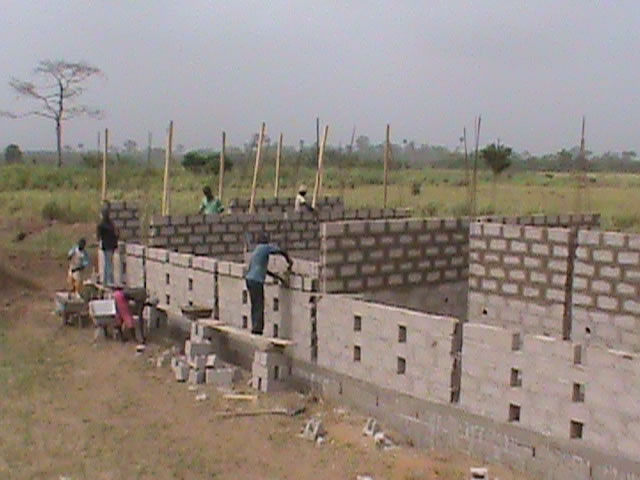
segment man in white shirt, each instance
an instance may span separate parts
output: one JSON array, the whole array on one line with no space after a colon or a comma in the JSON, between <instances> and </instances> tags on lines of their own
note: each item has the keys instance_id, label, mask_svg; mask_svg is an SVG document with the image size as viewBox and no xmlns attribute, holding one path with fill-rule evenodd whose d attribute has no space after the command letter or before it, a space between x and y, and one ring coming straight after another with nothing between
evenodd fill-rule
<instances>
[{"instance_id":1,"label":"man in white shirt","mask_svg":"<svg viewBox=\"0 0 640 480\"><path fill-rule=\"evenodd\" d=\"M303 184L298 188L298 193L295 200L295 212L300 213L305 211L314 212L313 207L307 203L305 195L307 190L306 186Z\"/></svg>"}]
</instances>

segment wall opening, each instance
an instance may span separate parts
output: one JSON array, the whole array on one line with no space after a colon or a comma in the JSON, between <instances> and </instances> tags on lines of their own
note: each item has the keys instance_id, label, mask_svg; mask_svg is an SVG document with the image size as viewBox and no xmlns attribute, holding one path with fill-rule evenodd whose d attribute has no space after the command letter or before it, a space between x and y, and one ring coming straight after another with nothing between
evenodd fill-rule
<instances>
[{"instance_id":1,"label":"wall opening","mask_svg":"<svg viewBox=\"0 0 640 480\"><path fill-rule=\"evenodd\" d=\"M166 273L165 278L165 283L166 285L170 285L170 274L168 273Z\"/></svg>"},{"instance_id":2,"label":"wall opening","mask_svg":"<svg viewBox=\"0 0 640 480\"><path fill-rule=\"evenodd\" d=\"M584 426L582 422L571 420L570 423L570 438L573 439L582 439L583 437L583 428Z\"/></svg>"},{"instance_id":3,"label":"wall opening","mask_svg":"<svg viewBox=\"0 0 640 480\"><path fill-rule=\"evenodd\" d=\"M397 357L397 374L404 375L406 372L406 359L402 357Z\"/></svg>"},{"instance_id":4,"label":"wall opening","mask_svg":"<svg viewBox=\"0 0 640 480\"><path fill-rule=\"evenodd\" d=\"M362 317L358 315L354 315L353 331L360 332L362 328Z\"/></svg>"},{"instance_id":5,"label":"wall opening","mask_svg":"<svg viewBox=\"0 0 640 480\"><path fill-rule=\"evenodd\" d=\"M573 364L578 365L582 364L582 350L581 345L576 345L574 346L573 357Z\"/></svg>"},{"instance_id":6,"label":"wall opening","mask_svg":"<svg viewBox=\"0 0 640 480\"><path fill-rule=\"evenodd\" d=\"M514 333L512 339L512 351L517 351L521 350L522 346L522 341L521 337L519 333Z\"/></svg>"},{"instance_id":7,"label":"wall opening","mask_svg":"<svg viewBox=\"0 0 640 480\"><path fill-rule=\"evenodd\" d=\"M407 341L407 327L399 324L398 329L398 342L401 343L406 343Z\"/></svg>"},{"instance_id":8,"label":"wall opening","mask_svg":"<svg viewBox=\"0 0 640 480\"><path fill-rule=\"evenodd\" d=\"M354 362L360 362L361 360L361 347L356 345L357 346L354 346L353 354L353 358Z\"/></svg>"},{"instance_id":9,"label":"wall opening","mask_svg":"<svg viewBox=\"0 0 640 480\"><path fill-rule=\"evenodd\" d=\"M248 327L248 317L245 315L243 315L242 318L242 327L243 329L247 329Z\"/></svg>"},{"instance_id":10,"label":"wall opening","mask_svg":"<svg viewBox=\"0 0 640 480\"><path fill-rule=\"evenodd\" d=\"M243 290L242 293L242 304L245 305L248 303L248 292L247 290Z\"/></svg>"},{"instance_id":11,"label":"wall opening","mask_svg":"<svg viewBox=\"0 0 640 480\"><path fill-rule=\"evenodd\" d=\"M583 384L577 383L573 383L572 397L572 401L578 403L583 403L585 399L585 385Z\"/></svg>"},{"instance_id":12,"label":"wall opening","mask_svg":"<svg viewBox=\"0 0 640 480\"><path fill-rule=\"evenodd\" d=\"M278 298L274 298L273 301L273 310L274 312L278 312L279 310L279 300Z\"/></svg>"},{"instance_id":13,"label":"wall opening","mask_svg":"<svg viewBox=\"0 0 640 480\"><path fill-rule=\"evenodd\" d=\"M192 291L193 289L193 280L194 279L190 278L188 280L188 291Z\"/></svg>"},{"instance_id":14,"label":"wall opening","mask_svg":"<svg viewBox=\"0 0 640 480\"><path fill-rule=\"evenodd\" d=\"M510 386L513 387L521 387L522 385L522 373L519 369L515 368L512 368L511 371L510 382Z\"/></svg>"},{"instance_id":15,"label":"wall opening","mask_svg":"<svg viewBox=\"0 0 640 480\"><path fill-rule=\"evenodd\" d=\"M514 404L510 404L509 407L509 416L508 418L509 422L520 422L520 415L521 407L518 405Z\"/></svg>"},{"instance_id":16,"label":"wall opening","mask_svg":"<svg viewBox=\"0 0 640 480\"><path fill-rule=\"evenodd\" d=\"M278 365L277 365L275 366L274 367L274 379L277 380L280 378L280 370Z\"/></svg>"},{"instance_id":17,"label":"wall opening","mask_svg":"<svg viewBox=\"0 0 640 480\"><path fill-rule=\"evenodd\" d=\"M278 324L275 324L274 322L273 329L273 336L274 338L278 338L279 334L279 329Z\"/></svg>"},{"instance_id":18,"label":"wall opening","mask_svg":"<svg viewBox=\"0 0 640 480\"><path fill-rule=\"evenodd\" d=\"M166 305L170 305L170 295L168 294L167 293L165 297L166 301Z\"/></svg>"}]
</instances>

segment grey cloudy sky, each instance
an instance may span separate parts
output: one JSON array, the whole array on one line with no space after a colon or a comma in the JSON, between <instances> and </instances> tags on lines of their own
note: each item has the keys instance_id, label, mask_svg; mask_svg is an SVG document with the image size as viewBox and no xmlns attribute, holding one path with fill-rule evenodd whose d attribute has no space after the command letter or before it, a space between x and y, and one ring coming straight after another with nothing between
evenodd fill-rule
<instances>
[{"instance_id":1,"label":"grey cloudy sky","mask_svg":"<svg viewBox=\"0 0 640 480\"><path fill-rule=\"evenodd\" d=\"M7 83L11 76L27 78L39 59L85 60L102 68L107 79L94 81L85 97L87 103L105 108L104 120L79 119L68 122L63 143L95 145L97 130L109 126L115 144L131 137L143 145L150 130L159 144L170 118L176 123L176 142L191 148L219 145L220 132L225 128L231 143L242 144L264 119L272 139L282 130L287 144L315 139L315 115L330 124L330 144L349 143L352 127L381 142L386 122L391 123L393 141L405 139L454 147L465 124L470 132L475 114L483 114L482 144L498 138L518 149L540 153L578 144L581 114L587 115L587 145L593 151L640 149L640 3L636 0L362 0L358 1L228 0L55 0L0 0L0 65L0 110L27 108L27 102L17 102ZM36 118L21 120L0 119L0 146L15 142L26 148L55 148L53 125Z\"/></svg>"}]
</instances>

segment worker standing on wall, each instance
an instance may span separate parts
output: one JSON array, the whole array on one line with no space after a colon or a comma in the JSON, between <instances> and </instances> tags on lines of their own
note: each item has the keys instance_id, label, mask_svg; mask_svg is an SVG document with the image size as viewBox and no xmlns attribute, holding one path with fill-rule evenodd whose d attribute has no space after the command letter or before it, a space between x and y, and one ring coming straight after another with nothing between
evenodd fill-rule
<instances>
[{"instance_id":1,"label":"worker standing on wall","mask_svg":"<svg viewBox=\"0 0 640 480\"><path fill-rule=\"evenodd\" d=\"M221 214L224 210L222 203L219 199L214 196L209 186L205 186L203 189L204 196L201 203L199 210L199 214L211 215L214 214Z\"/></svg>"},{"instance_id":2,"label":"worker standing on wall","mask_svg":"<svg viewBox=\"0 0 640 480\"><path fill-rule=\"evenodd\" d=\"M306 211L313 212L314 210L312 206L307 203L306 197L307 187L303 184L299 187L297 196L296 196L294 209L296 213L300 213Z\"/></svg>"},{"instance_id":3,"label":"worker standing on wall","mask_svg":"<svg viewBox=\"0 0 640 480\"><path fill-rule=\"evenodd\" d=\"M252 323L251 334L262 335L264 327L264 282L267 275L280 280L280 277L268 271L268 264L270 255L280 255L284 257L288 264L289 271L293 264L292 260L287 253L276 246L269 244L269 240L266 234L263 233L258 236L258 243L253 252L251 258L248 271L245 277L251 303L251 321Z\"/></svg>"},{"instance_id":4,"label":"worker standing on wall","mask_svg":"<svg viewBox=\"0 0 640 480\"><path fill-rule=\"evenodd\" d=\"M118 244L118 232L113 222L110 217L110 209L107 203L103 208L101 221L97 227L97 238L100 243L101 250L103 255L103 271L104 269L103 284L106 285L114 285L113 256Z\"/></svg>"}]
</instances>

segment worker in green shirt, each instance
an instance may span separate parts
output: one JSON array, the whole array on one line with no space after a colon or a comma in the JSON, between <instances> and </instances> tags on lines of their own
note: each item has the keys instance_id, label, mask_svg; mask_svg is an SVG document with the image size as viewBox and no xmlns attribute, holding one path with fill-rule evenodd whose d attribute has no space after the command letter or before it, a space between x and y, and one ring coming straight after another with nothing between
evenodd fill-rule
<instances>
[{"instance_id":1,"label":"worker in green shirt","mask_svg":"<svg viewBox=\"0 0 640 480\"><path fill-rule=\"evenodd\" d=\"M204 186L203 191L204 196L200 206L199 213L208 215L215 214L221 214L224 210L222 203L219 199L214 197L211 190L209 186Z\"/></svg>"}]
</instances>

